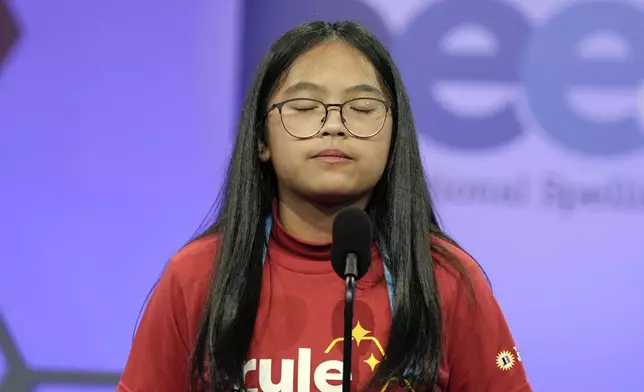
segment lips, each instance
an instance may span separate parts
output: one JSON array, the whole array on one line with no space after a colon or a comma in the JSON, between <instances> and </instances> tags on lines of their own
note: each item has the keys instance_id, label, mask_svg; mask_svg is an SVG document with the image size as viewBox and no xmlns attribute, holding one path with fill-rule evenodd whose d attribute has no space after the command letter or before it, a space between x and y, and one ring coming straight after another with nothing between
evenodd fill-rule
<instances>
[{"instance_id":1,"label":"lips","mask_svg":"<svg viewBox=\"0 0 644 392\"><path fill-rule=\"evenodd\" d=\"M314 158L329 158L348 159L352 159L350 156L343 151L339 149L326 149L314 155Z\"/></svg>"}]
</instances>

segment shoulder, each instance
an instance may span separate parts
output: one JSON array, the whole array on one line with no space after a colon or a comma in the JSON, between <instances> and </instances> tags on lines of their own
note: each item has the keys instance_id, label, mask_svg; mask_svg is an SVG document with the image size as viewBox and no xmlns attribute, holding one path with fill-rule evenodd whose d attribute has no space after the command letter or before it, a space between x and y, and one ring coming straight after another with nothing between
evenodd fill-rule
<instances>
[{"instance_id":1,"label":"shoulder","mask_svg":"<svg viewBox=\"0 0 644 392\"><path fill-rule=\"evenodd\" d=\"M157 289L170 286L176 294L174 301L182 301L180 305L188 318L188 323L192 330L199 319L207 293L215 261L215 257L221 237L214 235L208 235L193 241L181 248L169 261L163 273Z\"/></svg>"},{"instance_id":2,"label":"shoulder","mask_svg":"<svg viewBox=\"0 0 644 392\"><path fill-rule=\"evenodd\" d=\"M467 297L483 299L492 295L491 288L483 269L477 261L463 249L456 245L442 238L435 236L431 236L432 250L432 255L436 280L443 307L450 310L455 304L454 303Z\"/></svg>"},{"instance_id":3,"label":"shoulder","mask_svg":"<svg viewBox=\"0 0 644 392\"><path fill-rule=\"evenodd\" d=\"M486 334L495 334L500 326L505 328L505 322L503 314L483 269L476 260L460 247L443 239L433 239L432 252L437 288L443 313L443 322L446 340L453 340L457 335L456 330L467 330L470 337L479 336L482 340Z\"/></svg>"},{"instance_id":4,"label":"shoulder","mask_svg":"<svg viewBox=\"0 0 644 392\"><path fill-rule=\"evenodd\" d=\"M173 391L186 390L190 382L190 376L185 365L189 358L200 323L199 323L219 240L214 235L193 241L185 246L170 259L150 298L139 324L119 386L119 391Z\"/></svg>"},{"instance_id":5,"label":"shoulder","mask_svg":"<svg viewBox=\"0 0 644 392\"><path fill-rule=\"evenodd\" d=\"M215 252L217 251L220 237L216 235L208 235L192 241L183 247L173 255L165 269L164 273L170 275L176 282L182 286L189 286L201 283L205 278L208 279L212 271L215 258Z\"/></svg>"},{"instance_id":6,"label":"shoulder","mask_svg":"<svg viewBox=\"0 0 644 392\"><path fill-rule=\"evenodd\" d=\"M488 391L531 391L521 359L509 326L493 293L486 276L479 264L467 252L443 239L433 238L432 249L435 274L443 313L444 339L444 358L450 379L450 390L461 391L483 390Z\"/></svg>"}]
</instances>

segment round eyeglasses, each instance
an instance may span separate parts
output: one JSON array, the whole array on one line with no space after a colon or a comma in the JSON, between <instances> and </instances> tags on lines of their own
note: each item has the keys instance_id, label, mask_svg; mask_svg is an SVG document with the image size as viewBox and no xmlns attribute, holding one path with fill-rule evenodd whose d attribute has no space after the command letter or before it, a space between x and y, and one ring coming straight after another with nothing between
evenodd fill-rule
<instances>
[{"instance_id":1,"label":"round eyeglasses","mask_svg":"<svg viewBox=\"0 0 644 392\"><path fill-rule=\"evenodd\" d=\"M388 111L391 107L391 102L373 98L355 98L340 104L326 104L318 100L306 98L294 98L277 103L271 106L266 113L267 116L273 109L277 108L280 114L281 121L285 129L291 136L301 139L311 138L320 132L327 120L330 106L339 108L342 121L344 126L350 134L357 138L369 138L378 134L383 128L386 121Z\"/></svg>"}]
</instances>

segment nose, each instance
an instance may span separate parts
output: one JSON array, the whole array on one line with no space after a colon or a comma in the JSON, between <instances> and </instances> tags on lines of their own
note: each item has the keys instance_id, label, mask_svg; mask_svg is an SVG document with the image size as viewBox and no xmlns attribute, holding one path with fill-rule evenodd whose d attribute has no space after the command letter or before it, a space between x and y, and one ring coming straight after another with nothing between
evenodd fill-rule
<instances>
[{"instance_id":1,"label":"nose","mask_svg":"<svg viewBox=\"0 0 644 392\"><path fill-rule=\"evenodd\" d=\"M326 120L320 133L324 136L325 135L331 135L346 136L347 132L345 127L340 108L334 107L329 107L328 110L327 115L325 119Z\"/></svg>"}]
</instances>

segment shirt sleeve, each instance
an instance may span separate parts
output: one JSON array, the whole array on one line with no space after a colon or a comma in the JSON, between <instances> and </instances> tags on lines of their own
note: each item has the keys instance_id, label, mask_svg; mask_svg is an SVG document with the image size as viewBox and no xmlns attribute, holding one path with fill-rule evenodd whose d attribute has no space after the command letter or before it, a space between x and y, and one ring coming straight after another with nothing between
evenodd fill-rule
<instances>
[{"instance_id":1,"label":"shirt sleeve","mask_svg":"<svg viewBox=\"0 0 644 392\"><path fill-rule=\"evenodd\" d=\"M449 371L449 392L531 392L522 360L509 328L508 324L493 294L485 276L475 262L469 258L470 265L466 265L469 275L470 282L465 278L459 279L455 289L455 296L446 320L446 359Z\"/></svg>"},{"instance_id":2,"label":"shirt sleeve","mask_svg":"<svg viewBox=\"0 0 644 392\"><path fill-rule=\"evenodd\" d=\"M164 272L148 303L135 336L125 368L116 392L147 392L151 391L160 392L180 392L189 390L189 365L190 351L188 343L188 326L183 292L171 268L167 268Z\"/></svg>"}]
</instances>

